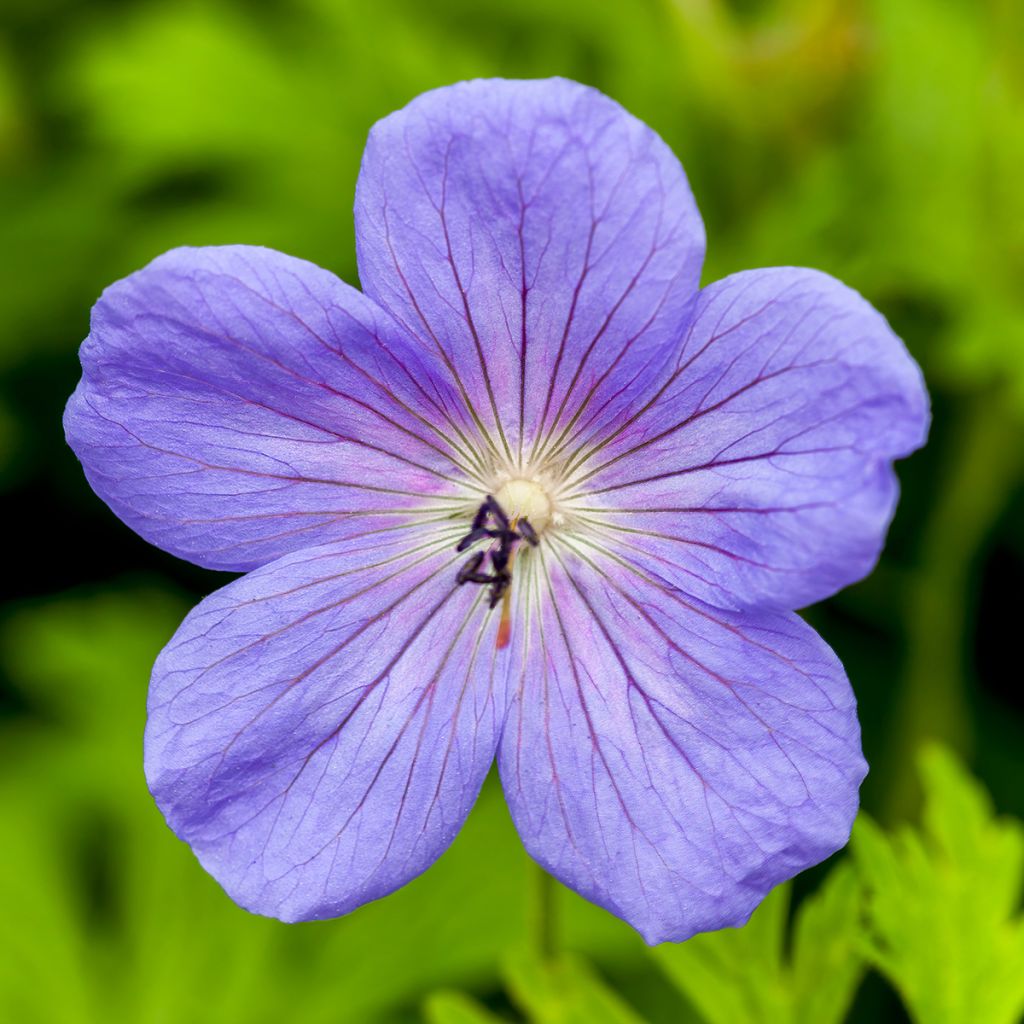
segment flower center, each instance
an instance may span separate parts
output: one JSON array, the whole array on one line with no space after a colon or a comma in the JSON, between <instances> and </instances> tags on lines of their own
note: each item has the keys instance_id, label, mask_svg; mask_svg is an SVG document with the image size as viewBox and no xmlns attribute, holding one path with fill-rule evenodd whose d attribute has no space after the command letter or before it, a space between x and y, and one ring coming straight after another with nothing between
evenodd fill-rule
<instances>
[{"instance_id":1,"label":"flower center","mask_svg":"<svg viewBox=\"0 0 1024 1024\"><path fill-rule=\"evenodd\" d=\"M511 522L523 519L527 519L537 535L541 534L552 521L552 502L546 490L536 481L524 478L513 478L504 483L495 493L495 498Z\"/></svg>"}]
</instances>

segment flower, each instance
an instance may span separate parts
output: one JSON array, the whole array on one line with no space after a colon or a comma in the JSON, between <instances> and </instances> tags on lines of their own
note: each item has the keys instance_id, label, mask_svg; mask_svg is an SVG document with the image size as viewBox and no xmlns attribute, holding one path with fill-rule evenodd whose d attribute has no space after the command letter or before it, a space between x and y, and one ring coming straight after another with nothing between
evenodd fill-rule
<instances>
[{"instance_id":1,"label":"flower","mask_svg":"<svg viewBox=\"0 0 1024 1024\"><path fill-rule=\"evenodd\" d=\"M880 314L849 288L815 270L784 268L742 272L699 290L704 230L681 166L661 139L607 97L571 81L467 81L425 94L372 128L355 193L360 293L312 264L261 247L177 248L103 292L81 351L84 377L66 409L66 434L98 496L149 542L203 566L248 573L205 599L186 618L153 667L144 750L147 781L170 826L239 905L289 921L336 917L396 889L431 865L458 833L496 756L511 815L529 852L547 871L657 942L743 922L772 886L830 855L847 841L864 771L853 693L834 653L792 610L824 598L871 571L898 496L891 463L924 443L928 403L919 370Z\"/></svg>"}]
</instances>

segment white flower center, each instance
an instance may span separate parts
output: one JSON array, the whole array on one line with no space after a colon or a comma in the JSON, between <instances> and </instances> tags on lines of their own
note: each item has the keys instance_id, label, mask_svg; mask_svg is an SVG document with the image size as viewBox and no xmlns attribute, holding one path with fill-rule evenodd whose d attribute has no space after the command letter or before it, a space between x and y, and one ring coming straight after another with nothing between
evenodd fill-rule
<instances>
[{"instance_id":1,"label":"white flower center","mask_svg":"<svg viewBox=\"0 0 1024 1024\"><path fill-rule=\"evenodd\" d=\"M554 511L552 501L546 489L537 480L518 477L514 477L504 482L495 492L495 498L510 520L527 519L537 534L542 533L557 517Z\"/></svg>"}]
</instances>

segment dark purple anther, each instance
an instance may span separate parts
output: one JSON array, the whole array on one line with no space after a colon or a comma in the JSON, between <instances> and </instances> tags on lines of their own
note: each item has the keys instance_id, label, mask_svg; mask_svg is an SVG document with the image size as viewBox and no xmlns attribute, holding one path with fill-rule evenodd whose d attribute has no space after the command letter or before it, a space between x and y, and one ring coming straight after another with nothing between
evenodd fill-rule
<instances>
[{"instance_id":1,"label":"dark purple anther","mask_svg":"<svg viewBox=\"0 0 1024 1024\"><path fill-rule=\"evenodd\" d=\"M527 519L522 519L517 522L517 528L518 534L532 546L536 547L539 542L539 538L532 526Z\"/></svg>"},{"instance_id":2,"label":"dark purple anther","mask_svg":"<svg viewBox=\"0 0 1024 1024\"><path fill-rule=\"evenodd\" d=\"M467 582L485 582L490 580L488 576L483 581L476 578L482 575L478 571L484 559L484 552L478 552L472 556L460 569L456 577L457 584L461 585Z\"/></svg>"},{"instance_id":3,"label":"dark purple anther","mask_svg":"<svg viewBox=\"0 0 1024 1024\"><path fill-rule=\"evenodd\" d=\"M478 542L494 535L494 532L486 529L474 526L470 533L465 536L458 544L456 550L461 551L466 550Z\"/></svg>"},{"instance_id":4,"label":"dark purple anther","mask_svg":"<svg viewBox=\"0 0 1024 1024\"><path fill-rule=\"evenodd\" d=\"M494 516L501 528L505 530L509 529L509 521L507 516L496 499L489 494L481 507L481 511L485 509L489 513Z\"/></svg>"}]
</instances>

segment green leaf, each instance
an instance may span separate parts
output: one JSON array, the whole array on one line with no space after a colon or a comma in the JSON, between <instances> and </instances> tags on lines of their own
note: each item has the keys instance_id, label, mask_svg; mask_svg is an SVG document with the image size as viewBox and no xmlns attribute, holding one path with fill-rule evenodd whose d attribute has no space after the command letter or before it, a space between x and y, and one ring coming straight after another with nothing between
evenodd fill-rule
<instances>
[{"instance_id":1,"label":"green leaf","mask_svg":"<svg viewBox=\"0 0 1024 1024\"><path fill-rule=\"evenodd\" d=\"M864 971L863 958L857 953L859 892L849 865L841 864L834 868L817 894L805 901L795 919L790 957L784 955L790 886L780 886L771 892L744 927L699 935L681 944L664 944L651 950L653 958L709 1024L832 1024L843 1020Z\"/></svg>"},{"instance_id":2,"label":"green leaf","mask_svg":"<svg viewBox=\"0 0 1024 1024\"><path fill-rule=\"evenodd\" d=\"M515 1002L527 1015L532 1024L644 1024L643 1019L613 992L609 989L588 964L579 958L567 955L546 963L534 957L520 957L510 961L506 970L508 986Z\"/></svg>"},{"instance_id":3,"label":"green leaf","mask_svg":"<svg viewBox=\"0 0 1024 1024\"><path fill-rule=\"evenodd\" d=\"M424 1007L427 1024L501 1024L500 1020L478 1003L462 993L441 991L432 995L427 999Z\"/></svg>"},{"instance_id":4,"label":"green leaf","mask_svg":"<svg viewBox=\"0 0 1024 1024\"><path fill-rule=\"evenodd\" d=\"M781 947L789 900L789 886L781 886L772 891L744 927L699 935L681 944L663 944L651 950L651 954L676 986L692 1003L710 1024L742 1024L759 1020L782 1020L785 999L779 989L781 970Z\"/></svg>"},{"instance_id":5,"label":"green leaf","mask_svg":"<svg viewBox=\"0 0 1024 1024\"><path fill-rule=\"evenodd\" d=\"M794 927L790 967L792 1020L797 1024L827 1024L843 1021L865 971L865 964L859 952L863 893L850 862L842 862L833 868L819 891L801 904Z\"/></svg>"},{"instance_id":6,"label":"green leaf","mask_svg":"<svg viewBox=\"0 0 1024 1024\"><path fill-rule=\"evenodd\" d=\"M925 791L925 815L920 829L905 828L889 836L866 816L855 827L853 848L859 872L868 891L870 934L866 947L871 960L900 993L914 1020L923 1024L1015 1024L1024 1009L1024 918L1018 913L1024 875L1024 829L1019 821L995 818L988 795L947 750L932 746L924 751L919 759Z\"/></svg>"}]
</instances>

